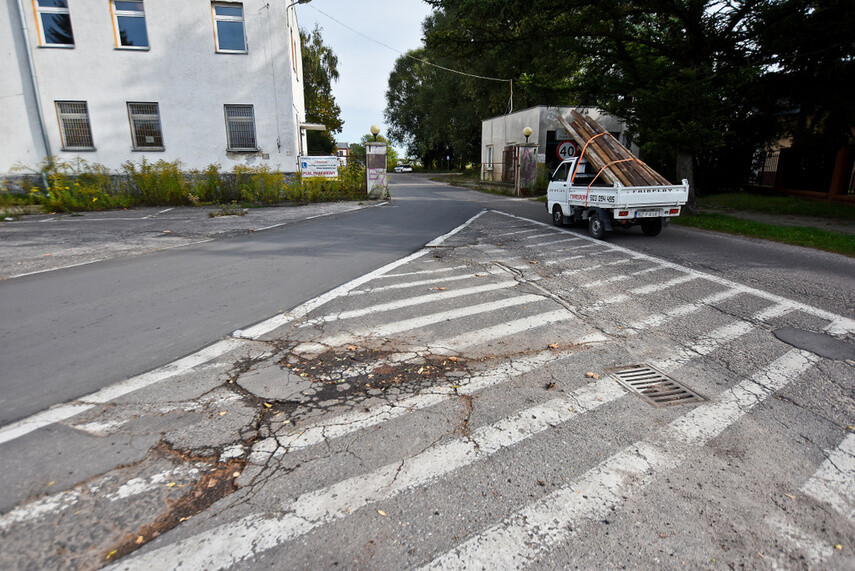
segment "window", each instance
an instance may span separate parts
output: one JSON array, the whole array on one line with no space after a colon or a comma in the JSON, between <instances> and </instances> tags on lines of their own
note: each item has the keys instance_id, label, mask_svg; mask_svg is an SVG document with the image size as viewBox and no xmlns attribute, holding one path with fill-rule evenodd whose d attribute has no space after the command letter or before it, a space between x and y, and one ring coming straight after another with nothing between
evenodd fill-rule
<instances>
[{"instance_id":1,"label":"window","mask_svg":"<svg viewBox=\"0 0 855 571\"><path fill-rule=\"evenodd\" d=\"M493 170L493 151L494 147L491 145L486 147L486 153L485 166L486 170Z\"/></svg>"},{"instance_id":2,"label":"window","mask_svg":"<svg viewBox=\"0 0 855 571\"><path fill-rule=\"evenodd\" d=\"M37 0L36 6L37 14L37 26L39 30L42 45L49 46L74 46L74 40L69 9L67 0Z\"/></svg>"},{"instance_id":3,"label":"window","mask_svg":"<svg viewBox=\"0 0 855 571\"><path fill-rule=\"evenodd\" d=\"M236 151L257 151L254 121L253 105L225 105L225 112L228 142L228 149Z\"/></svg>"},{"instance_id":4,"label":"window","mask_svg":"<svg viewBox=\"0 0 855 571\"><path fill-rule=\"evenodd\" d=\"M218 52L235 53L247 53L244 26L243 8L242 4L224 3L213 3L212 8L214 17L216 48Z\"/></svg>"},{"instance_id":5,"label":"window","mask_svg":"<svg viewBox=\"0 0 855 571\"><path fill-rule=\"evenodd\" d=\"M65 101L56 103L62 142L63 150L94 150L92 135L86 101Z\"/></svg>"},{"instance_id":6,"label":"window","mask_svg":"<svg viewBox=\"0 0 855 571\"><path fill-rule=\"evenodd\" d=\"M116 46L120 48L144 49L149 47L143 1L124 1L114 0L112 4L114 21L114 27L116 35Z\"/></svg>"},{"instance_id":7,"label":"window","mask_svg":"<svg viewBox=\"0 0 855 571\"><path fill-rule=\"evenodd\" d=\"M128 102L128 110L132 134L133 149L138 150L163 150L164 147L159 114L159 108L158 103L132 103Z\"/></svg>"}]
</instances>

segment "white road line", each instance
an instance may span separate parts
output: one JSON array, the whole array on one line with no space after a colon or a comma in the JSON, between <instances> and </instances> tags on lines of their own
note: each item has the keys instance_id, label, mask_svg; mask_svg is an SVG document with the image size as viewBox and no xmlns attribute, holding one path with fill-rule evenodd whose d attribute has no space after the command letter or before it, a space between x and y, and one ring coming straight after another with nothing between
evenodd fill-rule
<instances>
[{"instance_id":1,"label":"white road line","mask_svg":"<svg viewBox=\"0 0 855 571\"><path fill-rule=\"evenodd\" d=\"M562 238L562 239L546 242L541 243L534 245L528 245L525 247L541 247L550 246L561 243L578 241L582 240L579 238Z\"/></svg>"},{"instance_id":2,"label":"white road line","mask_svg":"<svg viewBox=\"0 0 855 571\"><path fill-rule=\"evenodd\" d=\"M464 265L458 265L460 266L447 267L435 269L424 270L393 274L386 274L378 277L375 279L399 278L420 275L434 274L468 268L470 266Z\"/></svg>"},{"instance_id":3,"label":"white road line","mask_svg":"<svg viewBox=\"0 0 855 571\"><path fill-rule=\"evenodd\" d=\"M537 231L537 229L528 228L530 229L526 229L508 232L502 233L494 234L494 236L499 237L504 237L514 235L531 232Z\"/></svg>"},{"instance_id":4,"label":"white road line","mask_svg":"<svg viewBox=\"0 0 855 571\"><path fill-rule=\"evenodd\" d=\"M339 334L319 339L325 346L336 347L355 342L356 339L372 336L382 337L438 323L525 304L546 301L545 297L541 295L527 294L462 308L449 310L418 317L385 324L374 328L358 331Z\"/></svg>"},{"instance_id":5,"label":"white road line","mask_svg":"<svg viewBox=\"0 0 855 571\"><path fill-rule=\"evenodd\" d=\"M468 279L477 279L476 274L466 274L468 275L449 276L442 278L433 278L425 280L420 280L365 289L363 290L357 290L349 292L348 296L354 296L385 291L389 291L399 289L404 289L426 285L442 285L449 282L458 281Z\"/></svg>"},{"instance_id":6,"label":"white road line","mask_svg":"<svg viewBox=\"0 0 855 571\"><path fill-rule=\"evenodd\" d=\"M663 370L675 370L695 358L707 355L717 348L746 334L756 328L748 321L737 321L736 322L720 327L707 334L703 335L689 346L681 349L676 356L669 358L651 362L653 366Z\"/></svg>"},{"instance_id":7,"label":"white road line","mask_svg":"<svg viewBox=\"0 0 855 571\"><path fill-rule=\"evenodd\" d=\"M548 232L550 233L539 234L528 236L521 237L520 240L529 240L546 237L555 237L555 236L554 232ZM535 245L533 246L539 246L539 244Z\"/></svg>"},{"instance_id":8,"label":"white road line","mask_svg":"<svg viewBox=\"0 0 855 571\"><path fill-rule=\"evenodd\" d=\"M631 273L631 275L636 276L647 274L667 268L667 266L660 265L656 265L651 267Z\"/></svg>"},{"instance_id":9,"label":"white road line","mask_svg":"<svg viewBox=\"0 0 855 571\"><path fill-rule=\"evenodd\" d=\"M407 459L302 495L280 507L286 514L278 519L252 515L138 556L124 559L117 565L127 569L149 569L166 565L175 568L180 565L192 569L220 569L233 566L247 559L305 534L318 527L344 518L367 505L393 498L411 489L429 484L459 469L485 458L619 398L626 394L616 383L605 379L585 386L564 398L558 398L520 412L491 425L478 428L468 438L461 438L431 448Z\"/></svg>"},{"instance_id":10,"label":"white road line","mask_svg":"<svg viewBox=\"0 0 855 571\"><path fill-rule=\"evenodd\" d=\"M244 343L240 338L257 338L300 317L357 287L379 276L426 254L429 250L423 249L415 253L395 261L304 303L289 312L275 316L245 330L237 330L233 335L236 339L226 339L213 344L191 355L150 372L107 387L75 402L59 405L0 428L0 444L13 440L41 428L70 418L92 408L96 404L100 404L187 371L220 356ZM448 237L460 231L486 212L481 211L458 227L433 241L440 244Z\"/></svg>"},{"instance_id":11,"label":"white road line","mask_svg":"<svg viewBox=\"0 0 855 571\"><path fill-rule=\"evenodd\" d=\"M725 287L738 290L742 293L746 293L777 303L793 304L794 308L809 314L832 322L831 330L836 334L840 334L848 332L855 333L855 319L848 318L819 308L791 300L784 297L738 283L728 279L696 270L646 254L640 253L617 245L609 245L611 250L628 254L657 264L663 267L668 267L706 279ZM545 223L499 211L491 211L497 214L519 220L524 220L533 225L553 229L554 232L562 232ZM602 245L602 243L592 238L579 235L580 238Z\"/></svg>"},{"instance_id":12,"label":"white road line","mask_svg":"<svg viewBox=\"0 0 855 571\"><path fill-rule=\"evenodd\" d=\"M408 414L413 411L427 408L446 401L458 395L471 395L488 388L505 382L572 354L572 352L551 352L537 354L510 361L468 379L461 379L458 385L442 385L396 402L371 406L366 410L353 410L318 423L296 429L290 433L267 439L254 445L250 459L254 464L265 464L271 455L275 458L283 455L290 451L311 447L320 443L352 434L356 432Z\"/></svg>"},{"instance_id":13,"label":"white road line","mask_svg":"<svg viewBox=\"0 0 855 571\"><path fill-rule=\"evenodd\" d=\"M811 478L802 486L801 491L807 495L821 502L829 505L836 511L848 520L855 520L855 434L849 433L834 450L827 454L827 458Z\"/></svg>"},{"instance_id":14,"label":"white road line","mask_svg":"<svg viewBox=\"0 0 855 571\"><path fill-rule=\"evenodd\" d=\"M19 524L31 522L49 514L55 514L66 510L76 505L80 500L82 496L99 493L104 481L87 483L82 486L50 496L16 507L6 514L0 516L0 531L5 531ZM121 500L148 492L174 479L192 477L198 475L200 471L195 467L179 466L173 469L144 478L133 478L124 483L112 493L97 496L111 502ZM108 475L104 480L111 479Z\"/></svg>"},{"instance_id":15,"label":"white road line","mask_svg":"<svg viewBox=\"0 0 855 571\"><path fill-rule=\"evenodd\" d=\"M260 232L285 226L291 224L329 216L333 216L347 213L362 209L380 207L390 204L387 200L379 203L367 206L357 206L348 209L314 215L303 218L294 219L263 227L254 229L253 232Z\"/></svg>"},{"instance_id":16,"label":"white road line","mask_svg":"<svg viewBox=\"0 0 855 571\"><path fill-rule=\"evenodd\" d=\"M488 212L487 210L483 210L464 223L445 234L429 242L424 246L427 248L441 246L447 239L455 235L467 227L478 218Z\"/></svg>"},{"instance_id":17,"label":"white road line","mask_svg":"<svg viewBox=\"0 0 855 571\"><path fill-rule=\"evenodd\" d=\"M634 443L587 472L578 480L525 507L506 519L431 562L427 567L433 569L519 569L533 562L539 554L566 541L585 522L609 513L629 497L654 481L661 473L679 466L685 458L691 456L692 449L705 445L771 395L783 388L808 369L819 359L815 355L798 350L791 350L748 379L727 390L713 403L699 406L656 433L651 440Z\"/></svg>"},{"instance_id":18,"label":"white road line","mask_svg":"<svg viewBox=\"0 0 855 571\"><path fill-rule=\"evenodd\" d=\"M689 315L703 308L736 296L743 292L739 290L726 290L704 298L699 301L678 306L660 314L655 314L627 326L626 329L627 334L633 335L643 330L659 326L675 318Z\"/></svg>"},{"instance_id":19,"label":"white road line","mask_svg":"<svg viewBox=\"0 0 855 571\"><path fill-rule=\"evenodd\" d=\"M406 264L425 255L430 251L426 248L403 258L395 261L346 283L299 306L288 312L270 318L244 330L238 330L233 333L233 337L239 337L256 339L297 319L305 317L308 313L332 300L343 296L352 290L381 276L396 268ZM435 239L433 243L440 244L447 238L457 233L483 215L487 211L481 211L458 227L446 234Z\"/></svg>"},{"instance_id":20,"label":"white road line","mask_svg":"<svg viewBox=\"0 0 855 571\"><path fill-rule=\"evenodd\" d=\"M520 283L514 280L507 281L466 288L458 290L443 291L375 305L367 307L322 316L309 321L302 326L308 326L323 323L359 317L376 313L385 312L413 306L434 303L460 297L515 287Z\"/></svg>"},{"instance_id":21,"label":"white road line","mask_svg":"<svg viewBox=\"0 0 855 571\"><path fill-rule=\"evenodd\" d=\"M755 315L757 319L764 322L790 313L796 309L793 304L774 304Z\"/></svg>"},{"instance_id":22,"label":"white road line","mask_svg":"<svg viewBox=\"0 0 855 571\"><path fill-rule=\"evenodd\" d=\"M444 348L453 349L465 348L486 343L553 323L575 319L572 313L563 308L558 310L515 320L479 330L465 333L448 339L436 344ZM607 340L604 336L599 340Z\"/></svg>"},{"instance_id":23,"label":"white road line","mask_svg":"<svg viewBox=\"0 0 855 571\"><path fill-rule=\"evenodd\" d=\"M593 288L602 286L617 282L624 281L631 278L627 275L617 275L612 277L587 283L581 285L581 287L586 288Z\"/></svg>"},{"instance_id":24,"label":"white road line","mask_svg":"<svg viewBox=\"0 0 855 571\"><path fill-rule=\"evenodd\" d=\"M834 550L831 545L808 533L796 525L782 514L771 514L762 520L775 532L777 538L785 538L792 545L803 553L809 562L814 564L822 562L834 556ZM791 562L779 562L780 568L785 569L791 567Z\"/></svg>"},{"instance_id":25,"label":"white road line","mask_svg":"<svg viewBox=\"0 0 855 571\"><path fill-rule=\"evenodd\" d=\"M240 347L246 345L246 341L235 339L226 339L215 343L195 353L152 371L115 384L80 398L73 402L55 407L0 428L0 444L13 440L38 429L70 418L92 408L96 405L105 403L140 389L187 372L198 366Z\"/></svg>"},{"instance_id":26,"label":"white road line","mask_svg":"<svg viewBox=\"0 0 855 571\"><path fill-rule=\"evenodd\" d=\"M629 294L636 295L645 295L664 290L699 278L693 275L684 275L665 282L644 286L630 290Z\"/></svg>"}]
</instances>

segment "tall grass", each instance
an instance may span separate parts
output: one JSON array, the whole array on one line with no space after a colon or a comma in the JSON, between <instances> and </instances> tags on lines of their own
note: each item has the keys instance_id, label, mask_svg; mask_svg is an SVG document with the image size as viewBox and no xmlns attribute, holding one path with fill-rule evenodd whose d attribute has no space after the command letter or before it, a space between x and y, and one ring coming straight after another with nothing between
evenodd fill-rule
<instances>
[{"instance_id":1,"label":"tall grass","mask_svg":"<svg viewBox=\"0 0 855 571\"><path fill-rule=\"evenodd\" d=\"M320 179L303 179L298 175L290 177L265 165L251 167L238 165L232 173L222 171L220 164L212 164L202 170L185 171L180 161L149 161L144 158L139 162L126 161L116 174L102 165L79 159L64 162L51 156L32 170L18 165L17 170L40 176L23 179L17 192L10 192L5 183L0 189L0 206L11 206L40 204L48 211L63 212L125 208L137 205L155 206L173 205L227 204L240 201L245 204L271 205L289 203L296 204L321 201L360 200L367 198L365 171L363 166L355 162L341 169L338 180ZM46 186L32 183L36 177L47 182Z\"/></svg>"}]
</instances>

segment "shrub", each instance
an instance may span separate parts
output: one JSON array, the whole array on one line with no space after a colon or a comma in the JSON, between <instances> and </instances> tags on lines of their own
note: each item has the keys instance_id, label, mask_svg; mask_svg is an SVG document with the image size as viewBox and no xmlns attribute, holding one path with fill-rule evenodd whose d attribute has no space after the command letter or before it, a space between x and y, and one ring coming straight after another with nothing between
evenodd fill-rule
<instances>
[{"instance_id":1,"label":"shrub","mask_svg":"<svg viewBox=\"0 0 855 571\"><path fill-rule=\"evenodd\" d=\"M263 165L252 167L237 165L235 169L235 182L240 194L241 200L269 205L278 204L285 195L285 179L283 173L271 170L269 166Z\"/></svg>"},{"instance_id":2,"label":"shrub","mask_svg":"<svg viewBox=\"0 0 855 571\"><path fill-rule=\"evenodd\" d=\"M181 161L168 162L161 159L151 164L144 157L138 165L129 160L121 166L124 172L132 182L140 198L140 204L149 205L184 205L190 203L189 196L191 189L181 169Z\"/></svg>"}]
</instances>

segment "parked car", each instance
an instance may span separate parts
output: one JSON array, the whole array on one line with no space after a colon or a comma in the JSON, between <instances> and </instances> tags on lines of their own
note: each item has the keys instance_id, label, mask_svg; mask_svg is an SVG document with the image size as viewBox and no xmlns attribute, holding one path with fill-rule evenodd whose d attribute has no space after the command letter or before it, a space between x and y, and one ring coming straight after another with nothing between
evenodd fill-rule
<instances>
[{"instance_id":1,"label":"parked car","mask_svg":"<svg viewBox=\"0 0 855 571\"><path fill-rule=\"evenodd\" d=\"M411 166L406 164L404 165L399 165L394 168L394 172L398 173L402 173L413 172L413 170Z\"/></svg>"}]
</instances>

